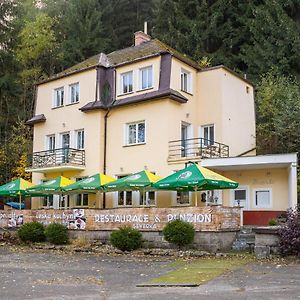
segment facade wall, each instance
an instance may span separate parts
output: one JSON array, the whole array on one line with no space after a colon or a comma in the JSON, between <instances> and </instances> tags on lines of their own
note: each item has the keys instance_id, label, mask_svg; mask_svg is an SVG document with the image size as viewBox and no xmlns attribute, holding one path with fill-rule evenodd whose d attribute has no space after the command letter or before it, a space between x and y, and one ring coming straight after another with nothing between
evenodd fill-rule
<instances>
[{"instance_id":1,"label":"facade wall","mask_svg":"<svg viewBox=\"0 0 300 300\"><path fill-rule=\"evenodd\" d=\"M103 112L99 111L84 113L78 109L95 99L96 75L96 70L85 71L77 74L39 85L37 91L37 99L35 115L44 114L46 118L46 122L34 125L34 134L33 152L43 151L46 150L46 136L55 134L56 144L56 148L61 148L60 133L70 132L70 147L75 149L75 130L84 129L85 147L85 158L86 168L82 171L74 171L52 172L44 174L33 172L32 177L33 183L37 184L44 180L51 179L61 175L73 179L91 175L103 170L103 143L101 139L103 135ZM67 104L69 93L69 85L79 82L79 102L74 104ZM63 86L65 93L64 98L64 106L53 108L54 90ZM36 208L42 206L42 200L38 198L34 198L32 202L32 208ZM92 208L95 200L95 195L91 195L89 200ZM71 202L75 203L75 196L71 196ZM99 195L96 199L99 204Z\"/></svg>"},{"instance_id":2,"label":"facade wall","mask_svg":"<svg viewBox=\"0 0 300 300\"><path fill-rule=\"evenodd\" d=\"M288 206L288 173L287 168L273 168L275 169L244 170L246 169L240 170L221 172L219 171L217 172L239 183L239 188L245 187L248 191L248 206L244 210L253 210L257 211L264 210L285 211ZM263 208L255 207L255 195L254 191L260 189L269 189L271 192L271 207ZM232 206L233 190L223 190L223 205Z\"/></svg>"},{"instance_id":3,"label":"facade wall","mask_svg":"<svg viewBox=\"0 0 300 300\"><path fill-rule=\"evenodd\" d=\"M214 125L215 133L215 141L217 142L224 143L223 135L222 112L223 109L222 104L221 78L218 73L218 69L213 71L199 72L197 76L197 88L198 92L197 99L198 104L197 111L199 118L199 122L198 133L199 137L200 135L201 126Z\"/></svg>"},{"instance_id":4,"label":"facade wall","mask_svg":"<svg viewBox=\"0 0 300 300\"><path fill-rule=\"evenodd\" d=\"M253 87L249 84L233 75L224 69L219 69L218 72L222 82L220 90L222 93L222 142L230 146L230 156L234 156L238 155L256 147L256 142L255 138L256 134L256 129L254 95Z\"/></svg>"}]
</instances>

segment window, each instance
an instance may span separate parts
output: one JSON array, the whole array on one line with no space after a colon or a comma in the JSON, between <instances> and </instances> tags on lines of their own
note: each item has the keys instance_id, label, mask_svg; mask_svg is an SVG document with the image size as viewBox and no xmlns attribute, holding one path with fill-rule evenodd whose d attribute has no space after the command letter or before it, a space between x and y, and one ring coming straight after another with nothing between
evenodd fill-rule
<instances>
[{"instance_id":1,"label":"window","mask_svg":"<svg viewBox=\"0 0 300 300\"><path fill-rule=\"evenodd\" d=\"M50 135L48 136L47 137L47 150L55 150L55 135Z\"/></svg>"},{"instance_id":2,"label":"window","mask_svg":"<svg viewBox=\"0 0 300 300\"><path fill-rule=\"evenodd\" d=\"M239 187L238 189L232 190L233 199L232 200L232 205L235 206L239 206L243 208L244 209L248 209L248 188L244 187Z\"/></svg>"},{"instance_id":3,"label":"window","mask_svg":"<svg viewBox=\"0 0 300 300\"><path fill-rule=\"evenodd\" d=\"M191 73L183 69L181 71L181 90L186 92L191 93L192 91L192 84L191 79L192 81L191 74Z\"/></svg>"},{"instance_id":4,"label":"window","mask_svg":"<svg viewBox=\"0 0 300 300\"><path fill-rule=\"evenodd\" d=\"M140 144L145 143L145 123L144 121L142 122L126 124L126 143L127 145Z\"/></svg>"},{"instance_id":5,"label":"window","mask_svg":"<svg viewBox=\"0 0 300 300\"><path fill-rule=\"evenodd\" d=\"M188 191L182 192L178 192L177 190L177 195L176 200L177 204L181 205L184 204L189 204L190 202L189 192Z\"/></svg>"},{"instance_id":6,"label":"window","mask_svg":"<svg viewBox=\"0 0 300 300\"><path fill-rule=\"evenodd\" d=\"M76 148L79 149L84 149L84 130L80 130L76 131Z\"/></svg>"},{"instance_id":7,"label":"window","mask_svg":"<svg viewBox=\"0 0 300 300\"><path fill-rule=\"evenodd\" d=\"M60 207L63 208L69 208L70 206L70 195L63 195L65 196L61 196L60 199L61 203Z\"/></svg>"},{"instance_id":8,"label":"window","mask_svg":"<svg viewBox=\"0 0 300 300\"><path fill-rule=\"evenodd\" d=\"M76 206L88 206L88 194L79 194L77 195L76 196Z\"/></svg>"},{"instance_id":9,"label":"window","mask_svg":"<svg viewBox=\"0 0 300 300\"><path fill-rule=\"evenodd\" d=\"M254 190L254 207L259 208L271 208L271 190L269 189L256 189L258 190Z\"/></svg>"},{"instance_id":10,"label":"window","mask_svg":"<svg viewBox=\"0 0 300 300\"><path fill-rule=\"evenodd\" d=\"M55 89L54 92L54 105L52 106L56 107L59 107L64 105L64 89L62 86L61 88Z\"/></svg>"},{"instance_id":11,"label":"window","mask_svg":"<svg viewBox=\"0 0 300 300\"><path fill-rule=\"evenodd\" d=\"M76 197L75 205L78 206L88 206L88 194L77 194ZM76 178L76 181L80 181L81 180L85 178Z\"/></svg>"},{"instance_id":12,"label":"window","mask_svg":"<svg viewBox=\"0 0 300 300\"><path fill-rule=\"evenodd\" d=\"M132 191L121 191L119 192L118 193L118 205L121 206L131 206L132 204Z\"/></svg>"},{"instance_id":13,"label":"window","mask_svg":"<svg viewBox=\"0 0 300 300\"><path fill-rule=\"evenodd\" d=\"M126 73L121 74L121 94L124 94L129 93L133 91L133 72L131 71Z\"/></svg>"},{"instance_id":14,"label":"window","mask_svg":"<svg viewBox=\"0 0 300 300\"><path fill-rule=\"evenodd\" d=\"M132 191L119 191L118 194L118 206L131 206L132 204ZM119 178L118 179L128 176L129 175L121 175L117 177Z\"/></svg>"},{"instance_id":15,"label":"window","mask_svg":"<svg viewBox=\"0 0 300 300\"><path fill-rule=\"evenodd\" d=\"M43 207L52 208L53 208L53 195L49 195L49 196L43 198Z\"/></svg>"},{"instance_id":16,"label":"window","mask_svg":"<svg viewBox=\"0 0 300 300\"><path fill-rule=\"evenodd\" d=\"M154 191L147 191L149 192L141 193L140 194L140 200L139 202L140 206L155 206L155 203L156 195Z\"/></svg>"},{"instance_id":17,"label":"window","mask_svg":"<svg viewBox=\"0 0 300 300\"><path fill-rule=\"evenodd\" d=\"M150 67L147 67L140 69L140 77L139 75L140 81L140 88L141 90L151 88L153 85L153 77L152 66L148 66Z\"/></svg>"},{"instance_id":18,"label":"window","mask_svg":"<svg viewBox=\"0 0 300 300\"><path fill-rule=\"evenodd\" d=\"M202 126L202 131L203 145L206 146L213 145L214 143L214 125L210 125L206 126Z\"/></svg>"},{"instance_id":19,"label":"window","mask_svg":"<svg viewBox=\"0 0 300 300\"><path fill-rule=\"evenodd\" d=\"M69 97L70 97L69 99L69 103L71 104L80 102L79 101L79 83L76 83L69 86L69 94L70 92Z\"/></svg>"}]
</instances>

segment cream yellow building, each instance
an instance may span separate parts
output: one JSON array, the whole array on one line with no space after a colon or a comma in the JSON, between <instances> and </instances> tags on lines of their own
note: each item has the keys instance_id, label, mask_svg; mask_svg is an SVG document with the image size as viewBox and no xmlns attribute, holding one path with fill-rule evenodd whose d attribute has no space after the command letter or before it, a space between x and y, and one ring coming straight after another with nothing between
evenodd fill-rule
<instances>
[{"instance_id":1,"label":"cream yellow building","mask_svg":"<svg viewBox=\"0 0 300 300\"><path fill-rule=\"evenodd\" d=\"M240 183L241 188L236 191L219 191L207 192L208 198L212 204L234 205L243 204L245 211L273 211L280 212L296 203L296 170L297 158L296 154L269 158L269 164L263 164L255 154L255 114L253 85L248 81L224 66L202 69L192 60L156 39L152 39L141 31L135 34L135 45L106 55L101 53L38 84L35 116L26 122L34 127L33 154L32 165L27 169L33 173L33 182L37 183L62 175L76 180L100 172L108 174L117 178L146 169L163 177L185 166L188 161L194 161L220 172ZM121 192L117 193L98 194L65 196L62 205L68 207L110 208L140 206L140 197L138 192ZM150 205L165 207L181 205L194 205L193 194L172 192L149 192L147 196ZM54 195L53 199L35 199L32 203L32 208L59 207L59 197ZM203 202L198 205L207 205Z\"/></svg>"}]
</instances>

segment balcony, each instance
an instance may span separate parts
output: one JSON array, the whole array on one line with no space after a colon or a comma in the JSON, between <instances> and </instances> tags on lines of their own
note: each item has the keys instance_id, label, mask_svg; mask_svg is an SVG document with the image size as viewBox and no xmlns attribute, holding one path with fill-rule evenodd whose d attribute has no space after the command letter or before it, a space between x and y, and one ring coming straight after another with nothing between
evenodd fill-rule
<instances>
[{"instance_id":1,"label":"balcony","mask_svg":"<svg viewBox=\"0 0 300 300\"><path fill-rule=\"evenodd\" d=\"M168 160L169 163L176 162L195 161L206 158L223 158L229 156L229 146L213 141L202 138L193 138L189 139L169 141L169 145Z\"/></svg>"},{"instance_id":2,"label":"balcony","mask_svg":"<svg viewBox=\"0 0 300 300\"><path fill-rule=\"evenodd\" d=\"M30 167L25 170L28 172L35 172L46 173L60 171L83 170L85 169L85 150L81 150L70 148L62 148L58 149L36 152L34 152L31 157L31 159L29 163Z\"/></svg>"}]
</instances>

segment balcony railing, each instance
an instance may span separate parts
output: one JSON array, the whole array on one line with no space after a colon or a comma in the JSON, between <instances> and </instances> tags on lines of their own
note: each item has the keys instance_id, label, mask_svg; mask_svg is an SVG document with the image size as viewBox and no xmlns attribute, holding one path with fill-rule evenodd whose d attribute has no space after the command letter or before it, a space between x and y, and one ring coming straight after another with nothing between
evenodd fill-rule
<instances>
[{"instance_id":1,"label":"balcony railing","mask_svg":"<svg viewBox=\"0 0 300 300\"><path fill-rule=\"evenodd\" d=\"M35 152L32 154L31 161L29 162L32 169L36 169L52 167L63 166L85 166L85 150L81 150L70 148L60 148L58 149Z\"/></svg>"},{"instance_id":2,"label":"balcony railing","mask_svg":"<svg viewBox=\"0 0 300 300\"><path fill-rule=\"evenodd\" d=\"M186 158L214 158L229 157L229 146L224 144L202 138L189 138L191 139L169 141L169 153L168 160L176 160Z\"/></svg>"}]
</instances>

